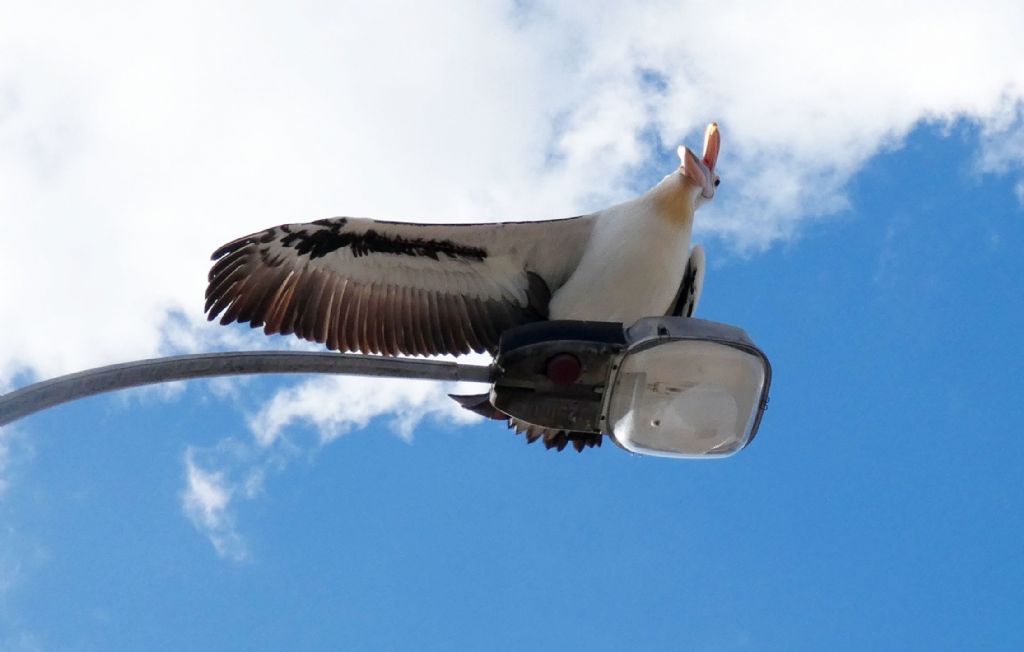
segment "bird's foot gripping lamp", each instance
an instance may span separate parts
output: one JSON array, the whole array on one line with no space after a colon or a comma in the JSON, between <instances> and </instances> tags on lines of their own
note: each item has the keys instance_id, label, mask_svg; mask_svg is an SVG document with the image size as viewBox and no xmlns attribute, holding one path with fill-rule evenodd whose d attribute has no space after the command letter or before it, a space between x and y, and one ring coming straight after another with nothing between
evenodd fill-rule
<instances>
[{"instance_id":1,"label":"bird's foot gripping lamp","mask_svg":"<svg viewBox=\"0 0 1024 652\"><path fill-rule=\"evenodd\" d=\"M623 448L634 453L671 457L721 457L737 452L753 440L768 400L772 369L765 355L741 329L716 322L680 317L649 317L624 329L621 324L593 322L541 322L520 327L504 334L495 362L496 374L489 399L494 407L513 418L546 428L608 434Z\"/></svg>"},{"instance_id":2,"label":"bird's foot gripping lamp","mask_svg":"<svg viewBox=\"0 0 1024 652\"><path fill-rule=\"evenodd\" d=\"M81 397L133 386L201 377L262 373L319 373L492 382L489 403L502 414L521 422L554 430L610 435L622 448L635 453L673 457L713 457L730 455L752 441L767 403L772 370L767 359L741 329L719 323L683 317L649 317L626 328L617 323L565 321L539 322L512 329L503 334L494 365L488 366L346 354L274 351L197 354L118 364L51 379L0 396L0 426L33 413Z\"/></svg>"}]
</instances>

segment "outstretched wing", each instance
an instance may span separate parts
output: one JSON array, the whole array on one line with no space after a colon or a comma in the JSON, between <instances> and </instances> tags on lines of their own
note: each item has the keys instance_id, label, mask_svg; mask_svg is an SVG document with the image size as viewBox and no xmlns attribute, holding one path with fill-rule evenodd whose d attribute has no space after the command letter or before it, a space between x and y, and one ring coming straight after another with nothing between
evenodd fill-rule
<instances>
[{"instance_id":1,"label":"outstretched wing","mask_svg":"<svg viewBox=\"0 0 1024 652\"><path fill-rule=\"evenodd\" d=\"M699 302L705 276L706 260L703 249L699 244L694 246L689 257L677 295L668 313L669 316L692 317Z\"/></svg>"},{"instance_id":2,"label":"outstretched wing","mask_svg":"<svg viewBox=\"0 0 1024 652\"><path fill-rule=\"evenodd\" d=\"M501 333L514 325L546 318L550 293L564 284L582 255L593 226L592 215L562 220L484 224L427 225L379 221L362 218L333 218L306 224L281 225L234 240L215 251L206 294L206 310L211 321L220 315L220 323L247 322L269 334L289 334L325 344L329 349L390 354L454 354L495 350Z\"/></svg>"}]
</instances>

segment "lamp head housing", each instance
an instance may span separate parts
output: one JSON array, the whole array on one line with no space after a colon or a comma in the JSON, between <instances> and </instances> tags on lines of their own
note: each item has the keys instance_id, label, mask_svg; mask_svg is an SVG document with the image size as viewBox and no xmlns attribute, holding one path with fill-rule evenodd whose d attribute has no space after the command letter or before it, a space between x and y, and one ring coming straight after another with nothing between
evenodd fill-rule
<instances>
[{"instance_id":1,"label":"lamp head housing","mask_svg":"<svg viewBox=\"0 0 1024 652\"><path fill-rule=\"evenodd\" d=\"M626 328L619 323L563 321L540 322L513 329L503 335L495 363L499 373L491 391L491 403L499 411L521 421L551 429L608 434L620 447L635 453L668 457L724 457L745 448L756 434L768 400L771 377L770 361L742 329L711 321L679 317L647 317Z\"/></svg>"}]
</instances>

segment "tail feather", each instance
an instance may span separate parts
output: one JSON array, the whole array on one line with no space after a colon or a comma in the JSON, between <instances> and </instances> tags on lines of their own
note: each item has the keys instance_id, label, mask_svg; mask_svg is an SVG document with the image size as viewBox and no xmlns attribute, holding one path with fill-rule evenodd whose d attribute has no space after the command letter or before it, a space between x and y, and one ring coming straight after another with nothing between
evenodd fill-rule
<instances>
[{"instance_id":1,"label":"tail feather","mask_svg":"<svg viewBox=\"0 0 1024 652\"><path fill-rule=\"evenodd\" d=\"M449 396L464 408L474 413L489 419L496 420L505 420L509 418L492 406L489 399L489 394L485 393L476 395L461 395L449 394Z\"/></svg>"},{"instance_id":2,"label":"tail feather","mask_svg":"<svg viewBox=\"0 0 1024 652\"><path fill-rule=\"evenodd\" d=\"M477 395L448 395L467 410L489 419L506 421L508 428L512 430L518 435L524 435L528 443L532 444L539 440L543 440L545 447L549 449L564 450L570 443L578 453L589 447L600 447L603 437L600 433L578 432L546 428L525 422L506 415L495 408L490 403L489 394L479 394Z\"/></svg>"}]
</instances>

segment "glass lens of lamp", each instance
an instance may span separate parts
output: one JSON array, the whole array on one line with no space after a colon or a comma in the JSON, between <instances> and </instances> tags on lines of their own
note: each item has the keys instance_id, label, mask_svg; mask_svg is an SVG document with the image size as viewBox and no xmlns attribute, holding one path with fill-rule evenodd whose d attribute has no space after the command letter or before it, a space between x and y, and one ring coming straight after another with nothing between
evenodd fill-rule
<instances>
[{"instance_id":1,"label":"glass lens of lamp","mask_svg":"<svg viewBox=\"0 0 1024 652\"><path fill-rule=\"evenodd\" d=\"M679 339L624 355L606 414L614 436L623 447L635 453L673 457L700 457L729 455L739 450L748 442L757 413L765 377L764 365L760 357L722 343Z\"/></svg>"}]
</instances>

